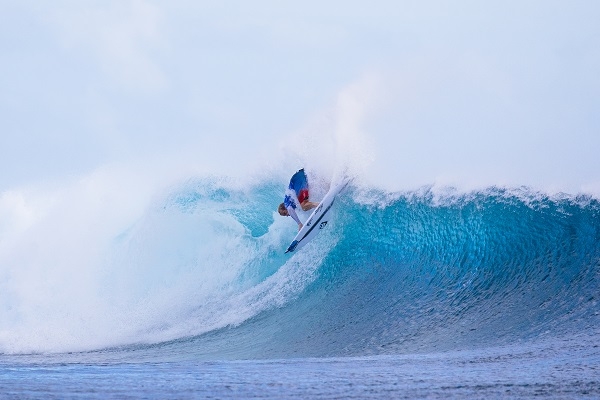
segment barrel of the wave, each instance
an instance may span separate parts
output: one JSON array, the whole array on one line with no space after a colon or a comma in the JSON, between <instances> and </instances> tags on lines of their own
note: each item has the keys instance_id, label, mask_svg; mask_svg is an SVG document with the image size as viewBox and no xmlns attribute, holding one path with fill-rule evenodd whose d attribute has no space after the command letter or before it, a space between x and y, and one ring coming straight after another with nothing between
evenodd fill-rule
<instances>
[{"instance_id":1,"label":"barrel of the wave","mask_svg":"<svg viewBox=\"0 0 600 400\"><path fill-rule=\"evenodd\" d=\"M298 251L318 235L319 232L329 224L331 216L330 211L334 204L336 197L346 188L349 183L349 179L343 179L339 184L332 185L330 189L319 204L314 210L287 249L286 253Z\"/></svg>"}]
</instances>

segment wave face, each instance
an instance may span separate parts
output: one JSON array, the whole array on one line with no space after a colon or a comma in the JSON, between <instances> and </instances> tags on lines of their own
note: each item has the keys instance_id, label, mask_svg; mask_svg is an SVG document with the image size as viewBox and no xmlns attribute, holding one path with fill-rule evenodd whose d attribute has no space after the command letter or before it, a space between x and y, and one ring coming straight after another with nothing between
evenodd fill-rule
<instances>
[{"instance_id":1,"label":"wave face","mask_svg":"<svg viewBox=\"0 0 600 400\"><path fill-rule=\"evenodd\" d=\"M573 199L552 200L546 197L491 188L484 192L458 196L436 196L429 192L403 194L378 206L358 204L347 197L339 211L342 239L327 257L318 280L306 292L306 302L312 299L320 317L308 316L308 325L320 326L317 332L302 329L311 335L326 337L326 344L314 354L353 354L458 348L489 345L536 337L550 332L554 335L570 334L598 325L598 300L600 253L600 218L598 202ZM374 198L385 198L381 192Z\"/></svg>"},{"instance_id":2,"label":"wave face","mask_svg":"<svg viewBox=\"0 0 600 400\"><path fill-rule=\"evenodd\" d=\"M426 188L415 192L390 193L353 186L342 193L335 204L331 226L299 252L291 256L283 254L295 232L295 224L274 214L282 188L281 182L261 182L249 188L234 189L214 180L197 180L177 188L133 226L113 239L106 262L115 267L104 270L96 285L102 288L95 293L112 323L95 320L87 325L98 328L104 341L88 340L87 350L116 346L122 351L164 358L188 357L214 359L364 355L471 348L597 331L600 326L600 202L585 196L549 196L525 189L494 188L465 194L450 191L440 194ZM82 339L90 328L75 324L67 337ZM26 343L12 348L4 340L3 352L28 351ZM35 342L35 351L66 350ZM313 200L324 193L327 187L315 188Z\"/></svg>"},{"instance_id":3,"label":"wave face","mask_svg":"<svg viewBox=\"0 0 600 400\"><path fill-rule=\"evenodd\" d=\"M197 356L228 358L299 357L359 355L472 348L546 337L556 337L596 331L599 327L600 239L600 203L588 197L550 197L524 189L512 190L497 188L466 194L436 194L429 189L408 193L388 193L364 190L355 187L342 194L336 205L332 228L286 262L282 269L295 260L293 268L303 269L312 260L318 260L293 296L283 304L263 310L244 322L171 344L167 349L184 348ZM257 269L269 270L282 259L273 254L277 262L270 258L261 260ZM251 218L246 222L249 230L261 223ZM281 250L288 243L281 237ZM294 236L290 228L287 238Z\"/></svg>"}]
</instances>

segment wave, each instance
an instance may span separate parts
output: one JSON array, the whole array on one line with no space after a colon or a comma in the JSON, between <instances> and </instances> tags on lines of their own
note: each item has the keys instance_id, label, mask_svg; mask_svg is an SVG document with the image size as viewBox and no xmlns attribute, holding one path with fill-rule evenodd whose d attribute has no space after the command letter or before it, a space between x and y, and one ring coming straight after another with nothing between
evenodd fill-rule
<instances>
[{"instance_id":1,"label":"wave","mask_svg":"<svg viewBox=\"0 0 600 400\"><path fill-rule=\"evenodd\" d=\"M196 179L172 189L137 221L112 239L100 259L101 266L84 286L92 292L81 299L58 299L41 319L30 304L19 303L10 290L3 293L5 328L0 331L0 349L3 353L89 350L118 346L119 350L211 358L311 357L376 354L466 348L570 334L598 329L600 264L600 202L587 196L550 196L524 188L512 189L495 187L469 193L437 192L431 188L397 194L354 185L341 194L333 211L333 224L303 250L289 257L283 253L295 230L295 225L275 214L283 183L266 180L245 187L216 179ZM319 182L312 197L319 198L328 186ZM57 309L62 306L72 314Z\"/></svg>"}]
</instances>

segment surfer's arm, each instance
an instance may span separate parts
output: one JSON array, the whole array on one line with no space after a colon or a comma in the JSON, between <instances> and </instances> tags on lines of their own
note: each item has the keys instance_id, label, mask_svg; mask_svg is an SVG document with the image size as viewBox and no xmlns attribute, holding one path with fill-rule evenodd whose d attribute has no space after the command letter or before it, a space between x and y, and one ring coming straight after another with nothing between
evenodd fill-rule
<instances>
[{"instance_id":1,"label":"surfer's arm","mask_svg":"<svg viewBox=\"0 0 600 400\"><path fill-rule=\"evenodd\" d=\"M291 207L287 207L288 214L296 221L299 226L299 230L302 226L302 224L296 213L294 208L290 206Z\"/></svg>"}]
</instances>

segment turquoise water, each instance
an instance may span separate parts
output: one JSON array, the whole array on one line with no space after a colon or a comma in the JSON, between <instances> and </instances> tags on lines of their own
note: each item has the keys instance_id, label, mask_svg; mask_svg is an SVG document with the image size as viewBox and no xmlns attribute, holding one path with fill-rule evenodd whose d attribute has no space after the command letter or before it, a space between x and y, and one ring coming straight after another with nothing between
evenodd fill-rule
<instances>
[{"instance_id":1,"label":"turquoise water","mask_svg":"<svg viewBox=\"0 0 600 400\"><path fill-rule=\"evenodd\" d=\"M3 268L0 344L0 388L5 397L188 398L313 397L404 398L427 397L600 397L599 315L600 251L600 202L588 196L548 195L525 188L493 188L469 193L430 190L392 193L353 185L334 204L332 225L296 255L284 255L296 225L274 213L281 193L281 183L264 181L243 189L217 180L198 179L172 189L132 224L111 235L101 253L90 256L95 262L78 267L89 269L73 290L73 273L55 266L58 276L45 298L42 290L25 297L10 269ZM45 282L31 278L30 287L44 287ZM328 188L314 188L315 198Z\"/></svg>"}]
</instances>

